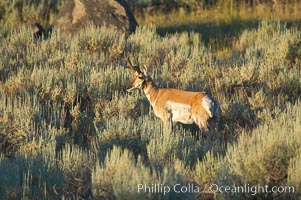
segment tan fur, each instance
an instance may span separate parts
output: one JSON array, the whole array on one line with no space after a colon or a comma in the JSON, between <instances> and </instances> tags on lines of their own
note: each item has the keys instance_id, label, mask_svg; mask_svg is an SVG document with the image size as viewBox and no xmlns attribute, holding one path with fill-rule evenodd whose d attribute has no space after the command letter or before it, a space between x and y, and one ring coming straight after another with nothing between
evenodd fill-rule
<instances>
[{"instance_id":1,"label":"tan fur","mask_svg":"<svg viewBox=\"0 0 301 200\"><path fill-rule=\"evenodd\" d=\"M172 129L172 122L179 122L187 124L197 123L198 127L207 133L209 125L212 130L211 124L213 123L208 123L209 120L213 118L219 117L220 111L220 107L218 102L204 92L195 92L179 90L175 89L163 88L158 88L153 82L153 81L146 72L135 72L135 77L130 83L128 87L128 92L136 88L142 89L147 97L154 110L155 115L162 119L164 123L164 127L168 129Z\"/></svg>"},{"instance_id":2,"label":"tan fur","mask_svg":"<svg viewBox=\"0 0 301 200\"><path fill-rule=\"evenodd\" d=\"M206 131L208 130L207 126L207 122L209 118L209 114L206 111L202 105L202 100L207 93L201 92L195 92L185 91L174 89L159 88L152 86L148 93L149 94L145 94L150 97L149 100L154 110L155 115L161 118L164 122L168 121L171 114L172 110L169 110L166 104L167 101L175 102L180 104L191 105L191 117L196 124Z\"/></svg>"}]
</instances>

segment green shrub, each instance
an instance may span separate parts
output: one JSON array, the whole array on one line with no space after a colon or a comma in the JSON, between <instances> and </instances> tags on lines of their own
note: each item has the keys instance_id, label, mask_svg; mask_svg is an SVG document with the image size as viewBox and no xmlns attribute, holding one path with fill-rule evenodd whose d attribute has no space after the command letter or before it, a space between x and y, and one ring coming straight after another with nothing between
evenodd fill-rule
<instances>
[{"instance_id":1,"label":"green shrub","mask_svg":"<svg viewBox=\"0 0 301 200\"><path fill-rule=\"evenodd\" d=\"M142 163L141 157L135 158L133 154L129 150L125 149L123 150L114 146L113 148L107 156L103 164L97 164L92 176L93 184L93 191L95 196L104 197L108 199L114 198L119 199L175 199L173 198L182 199L188 199L192 197L189 194L185 195L181 194L179 195L171 191L163 195L162 192L145 192L148 190L138 189L138 185L145 185L151 188L153 184L158 184L163 187L169 186L172 187L172 185L177 183L181 183L179 178L174 174L173 170L165 168L161 173L157 171L152 171Z\"/></svg>"},{"instance_id":2,"label":"green shrub","mask_svg":"<svg viewBox=\"0 0 301 200\"><path fill-rule=\"evenodd\" d=\"M114 199L133 198L166 199L196 199L207 194L170 193L164 196L160 194L129 192L122 186L126 183L136 185L144 180L148 183L160 183L168 185L194 183L203 189L208 183L238 185L247 182L251 184L293 184L299 191L300 131L300 68L298 59L300 31L283 26L280 22L263 21L257 29L243 32L238 43L234 44L231 55L220 60L212 50L204 45L200 34L188 32L158 36L155 27L139 27L135 33L126 38L121 34L108 27L97 28L91 25L77 35L62 38L58 29L54 30L50 39L35 41L29 31L25 29L9 33L0 45L0 141L1 145L0 162L0 194L8 199L27 198L57 199L88 198L92 195ZM158 86L196 91L205 91L220 101L223 110L216 137L211 143L201 137L201 132L192 126L174 125L174 131L171 135L163 131L162 120L156 117L145 95L140 91L126 93L126 87L131 78L131 72L125 68L128 55L135 64L146 65ZM232 196L210 193L211 197L231 198Z\"/></svg>"},{"instance_id":3,"label":"green shrub","mask_svg":"<svg viewBox=\"0 0 301 200\"><path fill-rule=\"evenodd\" d=\"M249 134L242 134L238 140L237 144L229 146L225 158L226 165L224 166L227 170L221 177L227 177L227 178L231 185L242 185L246 183L253 185L283 186L287 185L299 187L298 181L290 176L288 179L288 174L296 170L301 146L301 139L298 133L300 129L300 106L296 105L292 106L288 104L287 111L281 114L276 120L272 121L268 124L264 124L255 129ZM297 172L294 176L299 176Z\"/></svg>"}]
</instances>

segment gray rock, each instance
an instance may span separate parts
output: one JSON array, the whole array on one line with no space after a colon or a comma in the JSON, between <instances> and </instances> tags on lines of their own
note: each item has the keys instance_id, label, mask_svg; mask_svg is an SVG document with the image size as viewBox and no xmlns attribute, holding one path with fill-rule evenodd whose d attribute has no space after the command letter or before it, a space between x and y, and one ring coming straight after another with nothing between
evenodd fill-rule
<instances>
[{"instance_id":1,"label":"gray rock","mask_svg":"<svg viewBox=\"0 0 301 200\"><path fill-rule=\"evenodd\" d=\"M66 0L63 6L60 10L58 15L54 21L54 27L60 27L62 33L72 34L78 32L82 28L92 23L97 26L102 26L105 24L108 26L113 26L118 30L127 34L129 34L135 30L137 25L136 19L130 10L128 4L123 0Z\"/></svg>"}]
</instances>

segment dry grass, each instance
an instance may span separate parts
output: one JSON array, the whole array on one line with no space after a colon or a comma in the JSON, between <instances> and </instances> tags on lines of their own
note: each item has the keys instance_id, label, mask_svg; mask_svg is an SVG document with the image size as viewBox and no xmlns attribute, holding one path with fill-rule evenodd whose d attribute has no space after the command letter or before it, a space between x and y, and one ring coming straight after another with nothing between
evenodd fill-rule
<instances>
[{"instance_id":1,"label":"dry grass","mask_svg":"<svg viewBox=\"0 0 301 200\"><path fill-rule=\"evenodd\" d=\"M206 184L235 185L244 184L291 185L296 187L296 193L289 196L279 194L278 198L300 197L300 155L301 149L300 124L301 120L300 109L301 84L300 80L301 34L296 26L287 27L281 21L263 20L257 26L237 33L237 39L230 42L225 54L213 47L207 47L202 35L196 32L184 32L159 36L155 26L142 26L134 33L127 38L112 29L105 27L98 28L90 26L77 35L70 37L61 37L59 30L54 30L51 37L46 40L35 40L29 30L23 29L7 33L0 44L0 142L1 146L0 161L0 195L6 199L89 199L146 199L210 199L214 198L227 199L251 198L250 194L240 195L229 195L209 192L193 194L172 192L164 196L159 193L137 193L137 183L153 184L158 183L171 186L176 183L185 184L193 183L203 188ZM176 125L173 134L167 134L163 132L161 120L155 116L145 96L139 91L129 94L124 91L132 75L125 68L128 55L134 55L138 62L147 65L153 78L159 86L177 88L195 91L206 91L221 102L223 114L218 127L218 134L212 143L201 137L200 132L193 126ZM253 198L275 198L272 194L260 195ZM134 188L129 192L128 187Z\"/></svg>"}]
</instances>

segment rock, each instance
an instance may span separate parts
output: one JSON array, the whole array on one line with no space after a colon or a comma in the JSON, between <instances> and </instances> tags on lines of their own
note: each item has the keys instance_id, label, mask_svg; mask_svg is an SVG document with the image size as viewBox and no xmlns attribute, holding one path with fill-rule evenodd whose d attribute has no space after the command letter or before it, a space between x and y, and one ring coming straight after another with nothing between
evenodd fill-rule
<instances>
[{"instance_id":1,"label":"rock","mask_svg":"<svg viewBox=\"0 0 301 200\"><path fill-rule=\"evenodd\" d=\"M102 26L105 24L108 26L113 26L118 30L124 33L129 34L136 30L137 23L134 16L130 10L128 4L123 0L66 0L63 6L60 10L58 15L54 21L54 27L60 27L62 33L67 34L71 33L72 34L78 32L82 28L92 23L97 26Z\"/></svg>"}]
</instances>

